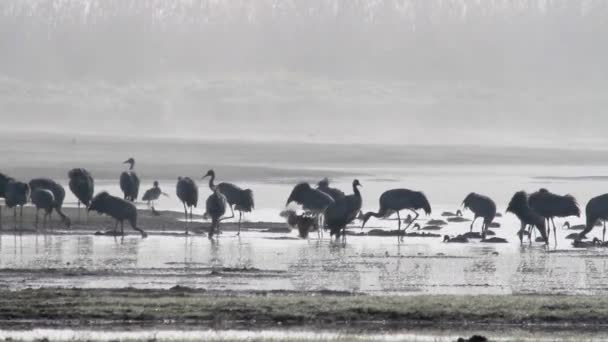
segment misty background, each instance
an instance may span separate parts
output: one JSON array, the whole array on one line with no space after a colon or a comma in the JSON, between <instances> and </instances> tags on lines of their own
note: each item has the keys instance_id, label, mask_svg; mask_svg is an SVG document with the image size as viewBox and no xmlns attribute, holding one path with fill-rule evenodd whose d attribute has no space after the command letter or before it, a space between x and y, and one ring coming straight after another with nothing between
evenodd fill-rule
<instances>
[{"instance_id":1,"label":"misty background","mask_svg":"<svg viewBox=\"0 0 608 342\"><path fill-rule=\"evenodd\" d=\"M599 147L605 142L608 100L608 2L601 0L574 1L566 0L254 0L2 0L0 6L0 131L109 135L310 142L406 144L474 144Z\"/></svg>"}]
</instances>

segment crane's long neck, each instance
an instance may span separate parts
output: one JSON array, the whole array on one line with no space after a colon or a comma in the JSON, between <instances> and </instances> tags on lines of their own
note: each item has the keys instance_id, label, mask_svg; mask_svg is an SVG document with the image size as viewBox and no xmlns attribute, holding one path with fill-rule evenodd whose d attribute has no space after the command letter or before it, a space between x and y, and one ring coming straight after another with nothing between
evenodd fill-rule
<instances>
[{"instance_id":1,"label":"crane's long neck","mask_svg":"<svg viewBox=\"0 0 608 342\"><path fill-rule=\"evenodd\" d=\"M363 223L362 227L364 227L368 220L372 217L380 218L384 218L386 215L388 210L385 209L387 208L380 208L379 212L378 213L372 212L367 212L363 217Z\"/></svg>"},{"instance_id":2,"label":"crane's long neck","mask_svg":"<svg viewBox=\"0 0 608 342\"><path fill-rule=\"evenodd\" d=\"M215 174L213 174L210 176L209 185L210 189L213 191L215 191L215 183L214 185L215 178Z\"/></svg>"},{"instance_id":3,"label":"crane's long neck","mask_svg":"<svg viewBox=\"0 0 608 342\"><path fill-rule=\"evenodd\" d=\"M361 194L359 190L357 185L353 184L353 192L356 197L361 198Z\"/></svg>"}]
</instances>

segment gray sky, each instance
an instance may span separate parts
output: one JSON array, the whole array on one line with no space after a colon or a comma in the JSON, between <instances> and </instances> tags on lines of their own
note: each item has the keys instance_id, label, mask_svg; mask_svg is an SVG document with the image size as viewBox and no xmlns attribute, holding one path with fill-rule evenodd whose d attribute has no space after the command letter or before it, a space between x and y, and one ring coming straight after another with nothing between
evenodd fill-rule
<instances>
[{"instance_id":1,"label":"gray sky","mask_svg":"<svg viewBox=\"0 0 608 342\"><path fill-rule=\"evenodd\" d=\"M190 138L213 138L414 144L475 143L530 145L590 146L604 141L608 100L608 34L608 2L601 0L574 1L472 0L256 0L149 1L145 0L5 0L0 3L0 112L4 129L114 134L179 136Z\"/></svg>"}]
</instances>

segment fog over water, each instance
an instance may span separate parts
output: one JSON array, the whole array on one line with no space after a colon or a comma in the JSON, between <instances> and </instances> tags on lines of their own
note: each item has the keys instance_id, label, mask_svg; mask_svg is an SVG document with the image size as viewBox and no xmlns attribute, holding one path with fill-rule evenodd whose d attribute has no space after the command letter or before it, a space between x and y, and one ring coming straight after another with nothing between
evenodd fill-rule
<instances>
[{"instance_id":1,"label":"fog over water","mask_svg":"<svg viewBox=\"0 0 608 342\"><path fill-rule=\"evenodd\" d=\"M125 0L7 0L0 2L0 104L1 130L134 136L144 135L188 138L406 144L477 144L603 148L608 100L607 61L608 5L604 0L570 1L566 0L544 1L389 0L365 1L352 0L162 1Z\"/></svg>"}]
</instances>

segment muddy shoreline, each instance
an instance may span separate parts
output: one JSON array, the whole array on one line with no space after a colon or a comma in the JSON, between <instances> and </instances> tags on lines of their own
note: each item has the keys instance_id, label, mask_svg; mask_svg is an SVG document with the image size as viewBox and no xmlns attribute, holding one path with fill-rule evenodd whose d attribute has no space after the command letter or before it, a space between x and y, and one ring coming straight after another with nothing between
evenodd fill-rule
<instances>
[{"instance_id":1,"label":"muddy shoreline","mask_svg":"<svg viewBox=\"0 0 608 342\"><path fill-rule=\"evenodd\" d=\"M85 209L80 209L80 216L77 208L63 208L63 212L72 220L71 228L66 228L58 219L55 213L45 229L43 229L41 220L37 229L35 225L36 208L29 206L23 207L23 224L18 223L15 228L13 216L13 210L2 206L2 232L9 233L38 233L61 234L88 234L97 232L104 233L114 229L115 222L110 216L100 215L93 211L87 215ZM184 214L172 211L156 211L156 215L150 210L138 209L138 227L152 233L183 234L187 228L189 233L198 234L206 233L211 222L204 222L202 215L193 215L194 222L183 222ZM281 233L290 232L287 224L283 222L243 222L241 229L245 231L252 230ZM222 222L222 231L235 231L239 228L237 222ZM124 235L139 235L139 233L133 230L126 221L124 227ZM41 210L40 219L43 215Z\"/></svg>"},{"instance_id":2,"label":"muddy shoreline","mask_svg":"<svg viewBox=\"0 0 608 342\"><path fill-rule=\"evenodd\" d=\"M203 327L216 329L281 328L296 327L300 328L335 329L348 326L363 331L393 331L409 328L429 327L446 329L465 326L483 329L506 329L510 328L575 330L608 329L608 297L540 296L442 296L381 297L329 291L304 293L285 291L251 291L247 292L211 291L181 287L175 287L168 290L143 290L130 288L114 289L29 289L18 291L0 291L0 328L18 328L45 327L49 328L154 327L174 328L179 327Z\"/></svg>"}]
</instances>

